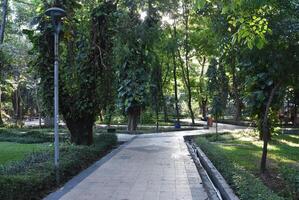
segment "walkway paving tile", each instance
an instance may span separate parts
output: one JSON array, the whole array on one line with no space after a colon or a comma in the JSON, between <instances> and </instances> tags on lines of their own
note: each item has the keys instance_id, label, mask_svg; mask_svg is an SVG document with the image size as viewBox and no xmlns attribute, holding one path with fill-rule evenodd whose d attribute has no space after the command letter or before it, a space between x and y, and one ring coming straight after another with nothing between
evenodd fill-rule
<instances>
[{"instance_id":1,"label":"walkway paving tile","mask_svg":"<svg viewBox=\"0 0 299 200\"><path fill-rule=\"evenodd\" d=\"M128 145L92 173L59 199L64 200L92 200L96 199L101 200L177 200L208 199L207 194L203 187L201 179L193 162L189 155L187 148L182 137L177 136L173 137L139 137L135 139Z\"/></svg>"},{"instance_id":2,"label":"walkway paving tile","mask_svg":"<svg viewBox=\"0 0 299 200\"><path fill-rule=\"evenodd\" d=\"M46 200L54 200L58 199L65 200L207 200L208 196L203 186L202 181L190 156L187 147L184 142L183 135L197 135L216 131L212 128L208 130L186 131L169 133L151 134L140 135L119 151L107 161L99 166L84 178L74 184L58 195L50 195ZM231 130L244 129L244 127L221 125L223 130L227 129Z\"/></svg>"}]
</instances>

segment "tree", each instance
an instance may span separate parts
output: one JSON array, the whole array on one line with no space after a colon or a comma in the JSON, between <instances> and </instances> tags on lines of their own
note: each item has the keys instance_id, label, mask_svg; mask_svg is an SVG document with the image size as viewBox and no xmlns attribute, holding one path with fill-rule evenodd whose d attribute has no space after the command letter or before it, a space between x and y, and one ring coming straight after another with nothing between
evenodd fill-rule
<instances>
[{"instance_id":1,"label":"tree","mask_svg":"<svg viewBox=\"0 0 299 200\"><path fill-rule=\"evenodd\" d=\"M173 71L174 89L175 104L176 124L179 125L180 123L180 113L179 106L178 89L178 83L177 76L178 78L177 68L177 64L176 53L178 50L178 41L177 34L176 19L174 19L173 28L172 39L170 45L170 52L172 59Z\"/></svg>"},{"instance_id":2,"label":"tree","mask_svg":"<svg viewBox=\"0 0 299 200\"><path fill-rule=\"evenodd\" d=\"M70 130L72 142L79 145L89 145L93 143L93 127L96 117L99 113L100 105L103 105L102 93L101 91L106 83L104 77L111 72L111 65L109 57L112 52L111 44L112 40L111 30L113 14L116 10L116 5L111 2L104 2L98 5L91 13L85 10L75 1L57 1L55 6L64 8L68 14L61 37L62 54L59 80L60 84L60 109L67 126ZM38 75L41 79L41 83L43 102L48 113L52 113L53 103L53 69L52 65L53 61L53 40L51 20L42 16L36 33L30 32L28 34L34 44L34 49L38 56L35 64ZM48 7L52 5L41 5L43 11ZM102 53L96 57L96 53ZM113 80L108 78L109 82ZM87 23L92 21L93 23Z\"/></svg>"},{"instance_id":3,"label":"tree","mask_svg":"<svg viewBox=\"0 0 299 200\"><path fill-rule=\"evenodd\" d=\"M298 70L295 70L295 63L297 63L298 47L298 43L294 42L298 39L298 5L293 1L283 2L279 0L270 1L244 1L237 3L233 1L229 2L223 1L205 1L199 0L198 5L200 8L198 13L206 16L212 19L219 19L209 26L212 30L215 26L221 34L225 33L224 37L219 37L217 32L215 37L219 38L224 48L226 43L240 47L238 53L240 57L238 65L244 70L247 75L246 87L248 96L252 97L249 109L254 116L257 116L261 136L264 142L261 163L261 172L264 173L266 169L267 147L270 139L272 126L271 123L271 117L277 111L280 100L281 93L285 90L285 86L289 84L291 77L298 76ZM284 73L284 77L279 75Z\"/></svg>"},{"instance_id":4,"label":"tree","mask_svg":"<svg viewBox=\"0 0 299 200\"><path fill-rule=\"evenodd\" d=\"M4 64L4 57L3 49L2 45L4 41L4 36L6 24L7 16L7 12L8 0L3 0L2 5L2 18L0 28L0 59L1 57L0 64L0 72L3 70ZM0 126L4 125L3 124L2 113L2 105L1 107L2 101L2 84L0 84ZM0 73L0 76L1 78L2 73Z\"/></svg>"},{"instance_id":5,"label":"tree","mask_svg":"<svg viewBox=\"0 0 299 200\"><path fill-rule=\"evenodd\" d=\"M102 99L99 102L100 106L99 110L103 110L105 114L107 119L108 125L110 125L112 119L112 115L115 108L116 88L116 80L115 82L116 74L113 68L113 54L112 56L113 48L113 39L115 32L112 27L115 22L116 24L116 17L108 16L117 11L117 5L110 1L94 8L91 15L91 45L92 51L90 55L91 63L94 63L101 71L96 72L99 78L98 83L97 97Z\"/></svg>"},{"instance_id":6,"label":"tree","mask_svg":"<svg viewBox=\"0 0 299 200\"><path fill-rule=\"evenodd\" d=\"M2 3L2 18L0 28L0 45L3 44L4 38L5 29L6 25L8 6L8 0L3 0Z\"/></svg>"},{"instance_id":7,"label":"tree","mask_svg":"<svg viewBox=\"0 0 299 200\"><path fill-rule=\"evenodd\" d=\"M218 123L218 119L222 116L223 116L227 103L228 95L228 79L227 77L223 66L219 65L218 61L214 58L210 61L210 65L207 72L208 82L208 89L210 97L212 101L211 106L212 107L211 112L212 114L215 118L217 124ZM216 123L216 132L218 133L218 128Z\"/></svg>"},{"instance_id":8,"label":"tree","mask_svg":"<svg viewBox=\"0 0 299 200\"><path fill-rule=\"evenodd\" d=\"M184 57L185 67L182 60L181 59L181 55L179 50L178 54L182 69L182 75L187 91L188 100L187 101L188 106L193 126L195 123L195 118L192 106L192 92L191 87L192 87L190 79L190 52L191 50L189 42L190 42L189 33L190 32L189 27L190 14L191 10L190 8L191 4L188 0L184 0L183 3L183 15L184 35L184 51L185 53Z\"/></svg>"},{"instance_id":9,"label":"tree","mask_svg":"<svg viewBox=\"0 0 299 200\"><path fill-rule=\"evenodd\" d=\"M149 11L147 17L142 21L139 16L136 4L133 3L129 5L129 11L123 11L121 17L119 17L117 33L115 40L115 47L114 52L116 64L118 70L119 84L118 95L120 99L121 105L124 108L125 112L128 116L128 132L136 131L139 118L142 111L145 107L147 103L147 95L149 95L151 66L156 63L155 60L155 56L153 50L155 42L159 36L157 36L157 23L158 18L155 12L151 11L151 7L149 7Z\"/></svg>"}]
</instances>

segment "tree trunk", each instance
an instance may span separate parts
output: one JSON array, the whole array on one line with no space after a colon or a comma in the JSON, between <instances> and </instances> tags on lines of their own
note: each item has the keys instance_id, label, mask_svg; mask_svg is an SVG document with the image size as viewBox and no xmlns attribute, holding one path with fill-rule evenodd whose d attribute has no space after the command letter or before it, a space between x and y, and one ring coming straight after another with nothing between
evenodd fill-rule
<instances>
[{"instance_id":1,"label":"tree trunk","mask_svg":"<svg viewBox=\"0 0 299 200\"><path fill-rule=\"evenodd\" d=\"M180 64L182 70L183 78L184 83L187 90L188 100L187 104L190 114L190 115L192 122L193 126L195 124L195 120L194 113L192 107L192 97L190 81L189 71L189 67L187 64L186 68L186 72L185 74L184 64L181 58L181 55L178 49L177 53L178 52Z\"/></svg>"},{"instance_id":2,"label":"tree trunk","mask_svg":"<svg viewBox=\"0 0 299 200\"><path fill-rule=\"evenodd\" d=\"M192 95L190 79L189 68L189 51L190 53L189 46L189 9L188 10L186 3L184 9L185 28L185 57L186 73L183 73L184 78L188 93L188 107L190 114L192 122L192 126L193 125L195 124L195 120L194 113L192 107ZM184 71L183 67L182 70Z\"/></svg>"},{"instance_id":3,"label":"tree trunk","mask_svg":"<svg viewBox=\"0 0 299 200\"><path fill-rule=\"evenodd\" d=\"M188 87L188 107L190 114L192 122L192 125L196 124L195 123L195 118L194 113L192 107L192 98L190 84Z\"/></svg>"},{"instance_id":4,"label":"tree trunk","mask_svg":"<svg viewBox=\"0 0 299 200\"><path fill-rule=\"evenodd\" d=\"M175 98L175 102L176 118L176 123L179 124L180 122L180 116L178 102L178 92L177 77L177 67L175 58L175 54L173 52L172 56L173 60L173 66L174 66L173 70L174 84Z\"/></svg>"},{"instance_id":5,"label":"tree trunk","mask_svg":"<svg viewBox=\"0 0 299 200\"><path fill-rule=\"evenodd\" d=\"M19 92L19 88L18 88L13 92L12 99L12 100L14 112L15 125L18 126L19 122L21 118L21 109Z\"/></svg>"},{"instance_id":6,"label":"tree trunk","mask_svg":"<svg viewBox=\"0 0 299 200\"><path fill-rule=\"evenodd\" d=\"M167 104L164 92L164 89L163 89L165 85L168 78L172 78L171 77L169 73L171 71L170 69L170 65L167 61L166 67L167 65L167 68L164 80L162 82L161 96L163 104L164 121L164 122L168 122L169 121L168 112Z\"/></svg>"},{"instance_id":7,"label":"tree trunk","mask_svg":"<svg viewBox=\"0 0 299 200\"><path fill-rule=\"evenodd\" d=\"M162 88L162 92L161 96L162 94L163 108L164 118L164 122L168 122L169 121L168 116L167 104L165 98L165 96Z\"/></svg>"},{"instance_id":8,"label":"tree trunk","mask_svg":"<svg viewBox=\"0 0 299 200\"><path fill-rule=\"evenodd\" d=\"M242 109L242 105L241 101L239 97L238 96L235 100L235 107L236 111L234 119L236 122L239 122L241 118Z\"/></svg>"},{"instance_id":9,"label":"tree trunk","mask_svg":"<svg viewBox=\"0 0 299 200\"><path fill-rule=\"evenodd\" d=\"M242 104L239 93L238 86L238 82L236 73L235 64L233 61L232 66L232 74L233 78L232 76L233 82L232 86L233 88L233 92L235 107L235 113L234 120L238 122L239 122L241 118Z\"/></svg>"},{"instance_id":10,"label":"tree trunk","mask_svg":"<svg viewBox=\"0 0 299 200\"><path fill-rule=\"evenodd\" d=\"M0 127L3 126L4 122L3 124L2 113L2 90L0 85Z\"/></svg>"},{"instance_id":11,"label":"tree trunk","mask_svg":"<svg viewBox=\"0 0 299 200\"><path fill-rule=\"evenodd\" d=\"M159 108L157 104L156 107L156 132L159 132Z\"/></svg>"},{"instance_id":12,"label":"tree trunk","mask_svg":"<svg viewBox=\"0 0 299 200\"><path fill-rule=\"evenodd\" d=\"M43 127L42 126L41 117L41 111L38 97L38 93L37 86L35 90L36 105L38 115L39 123L39 128Z\"/></svg>"},{"instance_id":13,"label":"tree trunk","mask_svg":"<svg viewBox=\"0 0 299 200\"><path fill-rule=\"evenodd\" d=\"M2 21L0 27L0 45L3 44L4 40L4 36L6 24L7 16L7 10L8 0L3 0L2 9Z\"/></svg>"},{"instance_id":14,"label":"tree trunk","mask_svg":"<svg viewBox=\"0 0 299 200\"><path fill-rule=\"evenodd\" d=\"M103 123L104 119L103 118L102 110L100 110L99 115L100 122Z\"/></svg>"},{"instance_id":15,"label":"tree trunk","mask_svg":"<svg viewBox=\"0 0 299 200\"><path fill-rule=\"evenodd\" d=\"M93 144L93 129L94 121L93 117L92 117L87 116L83 117L75 119L65 119L66 124L70 132L71 136L71 142L77 145L89 145Z\"/></svg>"},{"instance_id":16,"label":"tree trunk","mask_svg":"<svg viewBox=\"0 0 299 200\"><path fill-rule=\"evenodd\" d=\"M216 122L216 134L218 138L218 117L215 118Z\"/></svg>"},{"instance_id":17,"label":"tree trunk","mask_svg":"<svg viewBox=\"0 0 299 200\"><path fill-rule=\"evenodd\" d=\"M298 106L296 103L294 106L293 116L294 114L293 119L293 126L296 126L298 121L297 115L298 111Z\"/></svg>"},{"instance_id":18,"label":"tree trunk","mask_svg":"<svg viewBox=\"0 0 299 200\"><path fill-rule=\"evenodd\" d=\"M206 120L207 118L207 99L205 96L205 99L201 101L201 110L203 119Z\"/></svg>"},{"instance_id":19,"label":"tree trunk","mask_svg":"<svg viewBox=\"0 0 299 200\"><path fill-rule=\"evenodd\" d=\"M199 90L200 94L199 94L201 97L201 101L199 101L199 104L200 110L202 114L202 117L205 121L207 118L207 99L206 95L204 95L203 83L205 67L206 59L206 57L203 57L202 67L201 72L199 78L199 82L200 82L199 86Z\"/></svg>"},{"instance_id":20,"label":"tree trunk","mask_svg":"<svg viewBox=\"0 0 299 200\"><path fill-rule=\"evenodd\" d=\"M8 0L3 0L2 9L2 21L0 25L0 47L3 44L4 40L4 36L6 23L7 15L7 10ZM1 104L2 106L2 92L0 87L0 126L4 125L3 124L2 113L2 109ZM1 71L2 69L0 67L0 70ZM0 66L1 67L3 66Z\"/></svg>"},{"instance_id":21,"label":"tree trunk","mask_svg":"<svg viewBox=\"0 0 299 200\"><path fill-rule=\"evenodd\" d=\"M178 92L177 75L177 65L175 53L176 49L173 49L172 54L173 70L174 85L175 97L175 102L176 118L176 124L180 124L180 118L179 107L178 102L179 104L178 96ZM173 28L173 33L172 37L177 43L177 36L176 23L176 19L174 19Z\"/></svg>"},{"instance_id":22,"label":"tree trunk","mask_svg":"<svg viewBox=\"0 0 299 200\"><path fill-rule=\"evenodd\" d=\"M265 113L264 113L262 121L262 126L263 144L263 149L260 168L261 173L264 173L266 170L266 166L267 156L268 148L267 150L269 140L270 138L270 132L269 121L268 116L270 108L272 102L276 91L280 85L279 83L272 88L268 101L267 101Z\"/></svg>"},{"instance_id":23,"label":"tree trunk","mask_svg":"<svg viewBox=\"0 0 299 200\"><path fill-rule=\"evenodd\" d=\"M45 116L44 121L44 126L48 128L52 128L54 125L54 117L52 116Z\"/></svg>"},{"instance_id":24,"label":"tree trunk","mask_svg":"<svg viewBox=\"0 0 299 200\"><path fill-rule=\"evenodd\" d=\"M38 113L39 117L39 128L42 128L42 124L41 113L40 112Z\"/></svg>"},{"instance_id":25,"label":"tree trunk","mask_svg":"<svg viewBox=\"0 0 299 200\"><path fill-rule=\"evenodd\" d=\"M133 108L129 108L128 111L128 129L127 127L128 132L135 132L137 129L138 122L140 117L141 112L141 108L139 107L135 107Z\"/></svg>"}]
</instances>

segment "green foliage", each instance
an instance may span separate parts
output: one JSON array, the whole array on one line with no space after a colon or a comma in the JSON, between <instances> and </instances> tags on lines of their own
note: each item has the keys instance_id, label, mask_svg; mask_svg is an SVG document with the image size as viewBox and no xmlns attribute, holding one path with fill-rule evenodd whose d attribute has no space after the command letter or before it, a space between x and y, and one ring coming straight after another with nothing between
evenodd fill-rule
<instances>
[{"instance_id":1,"label":"green foliage","mask_svg":"<svg viewBox=\"0 0 299 200\"><path fill-rule=\"evenodd\" d=\"M52 161L49 157L53 157L52 153L46 153L42 153L29 155L24 161L16 162L10 164L6 166L0 166L0 198L9 200L18 199L41 199L51 190L56 187L55 172L55 168ZM60 181L65 182L79 172L87 167L96 160L103 156L112 148L116 145L117 141L116 135L110 134L103 134L95 138L95 144L91 146L81 146L65 145L61 147L60 172Z\"/></svg>"}]
</instances>

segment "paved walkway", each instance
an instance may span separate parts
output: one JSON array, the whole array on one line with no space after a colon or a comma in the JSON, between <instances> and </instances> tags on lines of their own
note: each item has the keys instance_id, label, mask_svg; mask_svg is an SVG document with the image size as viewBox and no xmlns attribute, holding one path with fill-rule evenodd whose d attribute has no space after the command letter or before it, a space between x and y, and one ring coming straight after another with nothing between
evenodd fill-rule
<instances>
[{"instance_id":1,"label":"paved walkway","mask_svg":"<svg viewBox=\"0 0 299 200\"><path fill-rule=\"evenodd\" d=\"M153 134L141 135L132 140L129 144L125 145L122 149L105 162L96 167L88 175L81 175L80 179L66 185L67 189L63 188L45 199L50 200L55 199L70 200L204 200L209 198L203 186L202 181L190 156L182 136L187 135L196 135L215 131L212 129L207 130ZM241 127L224 125L222 126L228 130L237 129ZM122 139L125 138L122 134Z\"/></svg>"}]
</instances>

